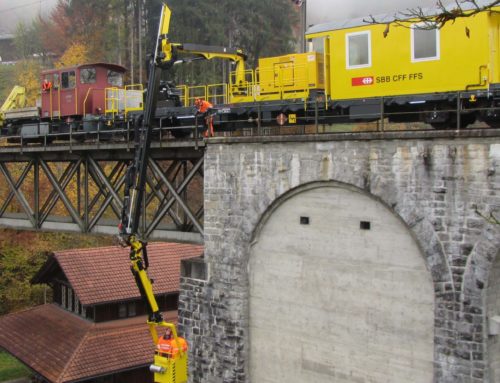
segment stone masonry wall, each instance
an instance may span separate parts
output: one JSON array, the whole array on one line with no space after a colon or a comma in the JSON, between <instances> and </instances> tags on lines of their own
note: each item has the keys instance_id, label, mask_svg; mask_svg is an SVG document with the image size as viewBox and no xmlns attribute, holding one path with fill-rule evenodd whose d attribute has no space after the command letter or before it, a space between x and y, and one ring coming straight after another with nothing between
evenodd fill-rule
<instances>
[{"instance_id":1,"label":"stone masonry wall","mask_svg":"<svg viewBox=\"0 0 500 383\"><path fill-rule=\"evenodd\" d=\"M380 199L402 219L413 233L421 247L434 283L435 297L435 382L489 382L485 299L489 273L500 247L500 227L482 217L493 213L500 217L500 143L495 133L484 132L491 137L447 137L448 133L398 133L395 137L370 135L341 140L326 136L316 137L281 137L259 141L248 139L210 140L205 157L205 260L208 270L205 282L184 276L181 282L180 325L190 344L190 382L249 382L248 365L248 259L252 238L264 213L292 189L312 183L333 181L345 183L361 189Z\"/></svg>"}]
</instances>

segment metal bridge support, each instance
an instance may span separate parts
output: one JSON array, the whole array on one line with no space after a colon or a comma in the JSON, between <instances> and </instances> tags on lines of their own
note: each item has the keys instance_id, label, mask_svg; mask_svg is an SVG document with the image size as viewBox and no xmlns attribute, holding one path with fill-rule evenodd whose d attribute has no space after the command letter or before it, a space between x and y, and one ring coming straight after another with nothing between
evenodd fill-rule
<instances>
[{"instance_id":1,"label":"metal bridge support","mask_svg":"<svg viewBox=\"0 0 500 383\"><path fill-rule=\"evenodd\" d=\"M133 153L126 144L86 144L69 148L67 146L0 147L0 226L16 229L62 231L117 235L117 228L123 204L123 189L127 167L133 159ZM198 151L193 147L193 143L184 145L173 142L169 143L154 143L148 161L147 191L144 200L141 233L144 239L159 239L192 242L201 242L203 230L203 142L198 142Z\"/></svg>"}]
</instances>

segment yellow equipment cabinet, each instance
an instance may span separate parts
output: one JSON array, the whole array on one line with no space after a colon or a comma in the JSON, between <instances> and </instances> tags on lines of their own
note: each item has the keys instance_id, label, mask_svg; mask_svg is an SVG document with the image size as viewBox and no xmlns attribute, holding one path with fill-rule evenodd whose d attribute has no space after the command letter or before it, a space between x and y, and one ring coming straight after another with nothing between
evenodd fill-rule
<instances>
[{"instance_id":1,"label":"yellow equipment cabinet","mask_svg":"<svg viewBox=\"0 0 500 383\"><path fill-rule=\"evenodd\" d=\"M458 19L452 23L448 23L441 29L424 30L416 28L417 24L409 23L407 28L390 23L388 29L386 24L371 25L358 20L341 23L332 23L315 26L310 29L307 36L319 47L323 39L328 44L330 59L330 86L327 93L335 100L340 100L399 95L427 94L441 92L452 92L487 89L490 83L500 83L499 68L499 15L491 12L482 12L472 17Z\"/></svg>"},{"instance_id":2,"label":"yellow equipment cabinet","mask_svg":"<svg viewBox=\"0 0 500 383\"><path fill-rule=\"evenodd\" d=\"M239 103L259 101L269 101L299 98L304 99L308 98L311 90L323 90L325 86L324 83L324 74L323 55L313 52L300 54L291 54L282 56L263 58L259 59L259 67L255 70L245 70L245 81L240 84L234 84L232 81L230 85L229 99L230 103ZM235 77L235 73L233 73L231 78Z\"/></svg>"},{"instance_id":3,"label":"yellow equipment cabinet","mask_svg":"<svg viewBox=\"0 0 500 383\"><path fill-rule=\"evenodd\" d=\"M309 52L311 53L291 54L283 56L264 58L259 59L259 66L257 73L259 88L257 92L257 100L267 100L297 98L306 98L310 89L324 89L323 62L323 56L315 52Z\"/></svg>"}]
</instances>

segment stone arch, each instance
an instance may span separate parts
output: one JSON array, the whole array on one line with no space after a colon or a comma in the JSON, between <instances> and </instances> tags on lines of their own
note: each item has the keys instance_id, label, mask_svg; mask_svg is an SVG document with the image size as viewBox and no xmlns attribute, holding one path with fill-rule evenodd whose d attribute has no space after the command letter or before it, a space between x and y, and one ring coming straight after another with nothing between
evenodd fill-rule
<instances>
[{"instance_id":1,"label":"stone arch","mask_svg":"<svg viewBox=\"0 0 500 383\"><path fill-rule=\"evenodd\" d=\"M471 332L476 338L483 339L483 345L482 350L478 350L478 355L482 355L486 368L484 374L487 380L493 382L500 381L500 339L500 335L490 335L490 320L492 316L500 315L500 228L496 225L491 224L484 229L481 237L476 243L468 259L463 282L461 307L462 315L460 319L464 326L472 328Z\"/></svg>"},{"instance_id":2,"label":"stone arch","mask_svg":"<svg viewBox=\"0 0 500 383\"><path fill-rule=\"evenodd\" d=\"M342 339L343 343L348 337L342 337L342 325L346 331L357 331L351 327L346 313L352 310L352 321L358 325L361 334L368 329L363 327L370 321L369 316L373 315L371 325L384 327L382 323L390 323L387 328L394 326L393 331L402 336L399 353L405 354L407 358L403 364L409 361L417 366L416 370L402 368L394 359L395 366L388 366L390 358L367 362L359 348L359 343L349 350L353 355L358 353L358 362L386 366L388 371L400 370L401 374L392 376L382 375L375 377L373 381L402 381L411 374L413 380L418 373L420 381L431 381L433 376L434 350L433 342L434 308L435 303L434 292L438 283L449 283L447 275L447 265L440 248L436 248L434 233L423 219L412 224L412 229L417 229L416 236L409 230L408 225L383 202L360 189L346 184L330 181L332 182L314 182L300 186L289 191L273 202L261 218L253 234L252 246L249 252L248 268L249 272L250 354L249 374L265 374L269 382L289 380L294 377L300 377L301 381L328 381L332 379L341 382L367 378L366 371L358 371L353 367L340 366L343 362L341 353L336 353L328 344L329 340ZM342 314L336 314L332 311L333 307L340 307L341 300L334 293L343 287L337 284L343 277L338 272L342 266L339 262L338 254L333 254L310 261L311 254L322 253L317 248L311 249L300 248L293 253L286 265L291 269L283 273L281 269L285 265L278 260L286 251L275 257L271 253L275 251L280 252L280 245L273 247L273 242L277 241L284 230L291 230L296 235L301 235L296 226L293 230L277 221L286 218L285 208L296 208L301 198L322 199L325 204L325 217L332 213L350 198L361 204L369 213L370 219L380 214L385 222L392 230L398 225L395 236L403 242L402 246L410 255L405 259L405 250L401 252L402 262L409 262L407 266L399 265L402 269L397 270L399 259L393 254L387 256L383 250L379 255L384 261L373 261L373 270L365 271L361 266L364 258L359 259L360 264L345 268L347 274L355 276L357 272L363 274L361 281L369 281L372 277L366 276L375 269L382 274L387 271L381 265L387 260L389 268L394 267L394 274L387 278L395 278L395 285L390 288L390 282L381 275L381 286L374 286L374 290L383 295L384 283L387 283L385 291L397 292L397 272L404 272L405 267L412 271L408 273L408 285L418 279L419 283L412 285L415 289L420 288L424 298L408 297L408 299L422 299L422 306L425 313L413 312L416 318L422 313L421 323L413 327L415 338L410 337L410 327L403 333L404 322L411 319L412 315L406 316L402 313L410 307L403 309L401 296L394 295L385 302L397 301L397 305L387 304L385 311L393 314L388 316L383 310L377 310L367 302L349 306L349 301L342 302L350 307ZM293 283L302 283L305 291L310 290L302 298L308 302L315 300L314 304L307 306L314 314L310 317L303 311L295 312L290 316L297 319L291 326L283 320L289 313L281 314L289 307L299 306L291 304L279 305L280 300L290 299L287 295L287 291L301 292ZM312 342L320 344L318 352L314 352L310 337L303 343L293 336L293 328L304 328L309 325L314 328L316 334L335 328L332 334L325 336L327 343L323 342L321 338L313 337ZM397 346L397 337L391 337L386 329L373 332L375 337L380 337L380 343L374 340L375 348L379 347L387 352ZM311 292L315 289L307 287L316 277L320 279L322 287L325 283L332 288L327 292L319 291L322 295L319 299ZM404 344L419 342L419 338L427 335L431 337L418 346L419 350L404 349ZM387 318L393 317L401 306L400 319L403 323L396 325ZM278 353L286 362L276 369L277 364L273 358L273 353ZM325 270L335 273L335 282L329 284L328 276L321 273ZM367 310L358 312L358 315L364 315L368 318L356 322L356 310L366 306ZM274 319L281 320L282 326L277 327L268 322ZM319 218L305 215L303 225L307 227L307 218L314 220ZM273 312L271 317L260 316L265 310ZM426 245L420 246L421 238L416 239L419 235L425 237ZM355 290L360 280L354 279L351 292ZM356 211L354 221L364 214ZM261 380L260 376L251 376L251 381ZM377 229L381 229L381 222L374 221ZM321 206L311 209L321 214ZM294 347L301 347L300 357ZM326 235L321 234L323 239L327 240L328 234L325 230ZM408 355L419 354L414 360ZM323 305L315 312L316 304ZM415 328L422 325L420 334ZM363 221L370 227L371 220ZM267 248L272 251L263 256ZM311 263L310 267L303 267L307 262ZM335 246L332 241L325 246ZM384 302L385 297L380 297L380 302ZM283 332L278 337L274 337L278 332ZM410 290L401 294L412 294ZM373 351L370 355L381 354ZM332 203L330 197L338 201ZM361 253L367 248L359 248ZM389 232L382 230L377 234ZM358 300L362 295L355 295ZM335 323L341 324L337 329ZM404 341L402 340L405 336L409 337ZM291 370L293 375L287 375ZM350 281L343 281L348 285ZM272 296L268 300L265 296ZM427 344L430 338L431 345ZM340 237L335 240L340 242ZM332 323L330 316L334 318ZM379 320L373 319L378 316ZM262 340L267 338L268 342ZM361 220L359 230L362 225Z\"/></svg>"}]
</instances>

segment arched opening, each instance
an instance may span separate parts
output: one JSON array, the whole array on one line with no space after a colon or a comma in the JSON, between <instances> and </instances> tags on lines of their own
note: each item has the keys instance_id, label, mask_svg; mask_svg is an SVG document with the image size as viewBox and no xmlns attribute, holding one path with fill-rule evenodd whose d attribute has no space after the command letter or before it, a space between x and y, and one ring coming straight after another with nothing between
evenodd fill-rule
<instances>
[{"instance_id":1,"label":"arched opening","mask_svg":"<svg viewBox=\"0 0 500 383\"><path fill-rule=\"evenodd\" d=\"M334 183L327 185L304 187L288 194L266 217L256 233L249 260L250 302L250 374L252 382L384 382L429 382L433 381L434 297L433 283L420 249L404 223L383 204L357 189Z\"/></svg>"},{"instance_id":2,"label":"arched opening","mask_svg":"<svg viewBox=\"0 0 500 383\"><path fill-rule=\"evenodd\" d=\"M497 255L490 273L487 294L487 310L488 332L488 338L487 342L490 380L492 382L500 382L500 251Z\"/></svg>"}]
</instances>

